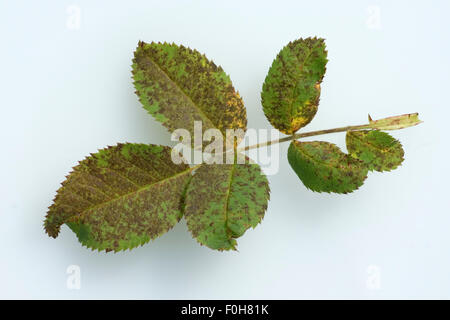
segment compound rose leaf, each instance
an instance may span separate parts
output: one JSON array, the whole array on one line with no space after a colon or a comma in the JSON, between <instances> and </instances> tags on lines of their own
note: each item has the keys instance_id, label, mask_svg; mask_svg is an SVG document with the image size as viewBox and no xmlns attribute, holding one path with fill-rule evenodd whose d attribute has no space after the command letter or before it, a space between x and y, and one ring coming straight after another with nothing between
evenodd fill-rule
<instances>
[{"instance_id":1,"label":"compound rose leaf","mask_svg":"<svg viewBox=\"0 0 450 320\"><path fill-rule=\"evenodd\" d=\"M320 96L320 86L326 70L327 56L324 40L319 38L306 38L291 42L280 51L269 70L263 85L261 96L264 113L271 124L280 131L286 134L292 134L309 123L313 118L317 112Z\"/></svg>"},{"instance_id":2,"label":"compound rose leaf","mask_svg":"<svg viewBox=\"0 0 450 320\"><path fill-rule=\"evenodd\" d=\"M387 133L376 130L367 130L363 131L347 131L346 138L347 149L350 155L357 159L361 160L371 171L375 170L380 172L393 170L400 166L404 159L404 151L400 142Z\"/></svg>"},{"instance_id":3,"label":"compound rose leaf","mask_svg":"<svg viewBox=\"0 0 450 320\"><path fill-rule=\"evenodd\" d=\"M291 166L303 183L307 188L317 192L349 193L359 188L363 183L367 176L368 169L362 162L342 152L336 145L326 142L321 142L317 141L311 142L306 142L292 141L288 150L288 160Z\"/></svg>"},{"instance_id":4,"label":"compound rose leaf","mask_svg":"<svg viewBox=\"0 0 450 320\"><path fill-rule=\"evenodd\" d=\"M115 251L130 249L143 244L165 233L177 223L182 216L180 208L186 184L191 176L189 166L184 164L176 165L171 160L171 149L165 146L125 143L103 149L81 161L67 177L58 191L53 203L49 208L44 224L46 232L52 237L57 237L62 224L66 223L77 235L80 242L89 248L100 250Z\"/></svg>"},{"instance_id":5,"label":"compound rose leaf","mask_svg":"<svg viewBox=\"0 0 450 320\"><path fill-rule=\"evenodd\" d=\"M270 191L267 179L257 164L244 163L246 164L205 164L198 168L188 188L186 198L185 217L189 230L199 243L212 249L221 250L236 250L237 243L235 239L241 236L251 227L255 228L262 220L267 207Z\"/></svg>"}]
</instances>

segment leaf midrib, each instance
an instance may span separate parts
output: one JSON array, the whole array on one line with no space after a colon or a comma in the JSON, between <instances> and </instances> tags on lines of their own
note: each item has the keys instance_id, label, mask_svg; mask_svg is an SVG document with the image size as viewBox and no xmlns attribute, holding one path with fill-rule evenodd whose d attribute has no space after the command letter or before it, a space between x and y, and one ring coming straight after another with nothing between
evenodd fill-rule
<instances>
[{"instance_id":1,"label":"leaf midrib","mask_svg":"<svg viewBox=\"0 0 450 320\"><path fill-rule=\"evenodd\" d=\"M294 146L297 150L308 158L317 163L326 167L331 168L338 168L338 166L335 166L323 161L317 159L312 156L305 151L301 148L296 146L294 142ZM339 152L341 152L340 149ZM339 163L338 161L337 163Z\"/></svg>"},{"instance_id":2,"label":"leaf midrib","mask_svg":"<svg viewBox=\"0 0 450 320\"><path fill-rule=\"evenodd\" d=\"M167 181L180 176L184 174L188 173L192 171L192 168L189 168L168 178L161 180L155 182L148 185L143 186L131 192L121 195L118 197L109 200L87 208L80 212L76 217L79 218L83 218L83 214L84 216L88 211L92 211L104 206L110 203L114 202L131 195L136 194L154 186L161 183L167 182ZM68 220L70 221L73 217Z\"/></svg>"},{"instance_id":3,"label":"leaf midrib","mask_svg":"<svg viewBox=\"0 0 450 320\"><path fill-rule=\"evenodd\" d=\"M378 150L383 153L386 153L398 146L398 142L396 139L393 145L384 149L377 146L371 143L366 140L364 140L357 135L355 134L351 134L354 138L367 146L375 149Z\"/></svg>"},{"instance_id":4,"label":"leaf midrib","mask_svg":"<svg viewBox=\"0 0 450 320\"><path fill-rule=\"evenodd\" d=\"M293 114L294 97L296 90L298 82L298 80L294 80L293 82L293 86L291 96L291 102L289 106L289 110L290 120L289 126L292 122L294 117ZM306 56L300 64L300 74L304 74L303 69L305 64L308 59L312 54L313 50L313 48L308 48L309 50L308 54ZM298 62L298 58L296 55L296 59ZM302 75L299 76L302 77Z\"/></svg>"},{"instance_id":5,"label":"leaf midrib","mask_svg":"<svg viewBox=\"0 0 450 320\"><path fill-rule=\"evenodd\" d=\"M229 240L232 238L230 228L229 230L228 223L228 216L229 202L231 190L235 168L236 164L233 164L231 169L230 172L229 182L226 196L225 207L225 213L224 211L225 217L225 229Z\"/></svg>"},{"instance_id":6,"label":"leaf midrib","mask_svg":"<svg viewBox=\"0 0 450 320\"><path fill-rule=\"evenodd\" d=\"M303 74L304 74L303 69L307 61L312 55L314 51L317 47L321 45L321 42L317 42L310 48L308 48L309 52L300 64L300 73ZM297 86L298 82L297 80L294 84L291 97L292 97L292 101L290 104L290 108L289 112L290 116L290 125L292 122L294 117L293 114L292 110L293 110L294 99L293 99ZM318 83L321 83L323 81L318 81ZM298 58L296 55L296 59L298 60Z\"/></svg>"}]
</instances>

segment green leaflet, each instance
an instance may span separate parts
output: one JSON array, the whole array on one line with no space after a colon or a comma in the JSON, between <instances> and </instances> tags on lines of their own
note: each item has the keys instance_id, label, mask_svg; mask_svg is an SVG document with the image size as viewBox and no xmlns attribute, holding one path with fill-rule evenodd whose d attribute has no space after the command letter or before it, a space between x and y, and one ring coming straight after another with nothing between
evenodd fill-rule
<instances>
[{"instance_id":1,"label":"green leaflet","mask_svg":"<svg viewBox=\"0 0 450 320\"><path fill-rule=\"evenodd\" d=\"M81 243L89 248L110 251L117 251L134 248L147 242L166 232L176 224L181 217L180 207L185 187L191 176L189 167L185 164L175 165L171 160L171 148L157 145L134 144L129 143L103 149L81 161L67 177L58 191L53 203L49 208L44 225L47 233L53 237L57 237L61 225L65 223L76 233Z\"/></svg>"},{"instance_id":2,"label":"green leaflet","mask_svg":"<svg viewBox=\"0 0 450 320\"><path fill-rule=\"evenodd\" d=\"M387 133L376 130L366 131L348 131L346 135L346 142L348 151L351 156L360 160L366 164L369 170L373 171L373 170L381 172L386 171L390 171L397 168L404 161L404 152L400 142Z\"/></svg>"},{"instance_id":3,"label":"green leaflet","mask_svg":"<svg viewBox=\"0 0 450 320\"><path fill-rule=\"evenodd\" d=\"M292 141L288 150L288 161L305 186L313 191L322 192L349 193L359 188L363 183L367 176L368 169L359 161L342 152L336 145L326 142L317 141L311 142L306 142Z\"/></svg>"},{"instance_id":4,"label":"green leaflet","mask_svg":"<svg viewBox=\"0 0 450 320\"><path fill-rule=\"evenodd\" d=\"M222 164L202 165L196 172L188 188L186 198L185 216L188 228L199 243L207 246L212 249L223 250L235 250L237 243L235 239L243 235L248 228L255 227L262 219L266 210L270 191L266 176L262 173L258 164Z\"/></svg>"},{"instance_id":5,"label":"green leaflet","mask_svg":"<svg viewBox=\"0 0 450 320\"><path fill-rule=\"evenodd\" d=\"M225 137L226 129L241 129L245 131L247 123L246 111L241 98L234 88L229 77L223 70L197 51L181 46L165 43L153 43L148 44L140 41L134 55L132 70L136 92L145 109L172 132L176 129L182 128L187 129L193 136L194 121L201 121L203 132L208 129L215 128L219 129Z\"/></svg>"},{"instance_id":6,"label":"green leaflet","mask_svg":"<svg viewBox=\"0 0 450 320\"><path fill-rule=\"evenodd\" d=\"M327 56L324 40L319 38L308 38L306 39L301 39L291 42L282 49L274 60L263 85L261 96L264 113L271 124L280 131L286 134L292 134L309 123L313 118L317 112L320 96L320 86L326 70Z\"/></svg>"}]
</instances>

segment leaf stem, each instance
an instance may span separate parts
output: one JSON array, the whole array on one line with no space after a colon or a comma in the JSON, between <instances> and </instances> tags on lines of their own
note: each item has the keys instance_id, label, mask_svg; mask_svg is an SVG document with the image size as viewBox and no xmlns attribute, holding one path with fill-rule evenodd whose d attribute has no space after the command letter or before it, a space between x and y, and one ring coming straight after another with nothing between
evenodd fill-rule
<instances>
[{"instance_id":1,"label":"leaf stem","mask_svg":"<svg viewBox=\"0 0 450 320\"><path fill-rule=\"evenodd\" d=\"M238 151L245 151L270 145L302 138L319 135L333 133L367 129L384 130L396 130L405 128L417 125L423 122L418 119L418 113L413 113L407 114L385 118L378 120L373 121L369 114L369 124L349 126L335 128L308 132L302 133L298 133L279 139L244 147L245 148L239 148Z\"/></svg>"},{"instance_id":2,"label":"leaf stem","mask_svg":"<svg viewBox=\"0 0 450 320\"><path fill-rule=\"evenodd\" d=\"M327 134L331 133L344 132L354 130L358 130L369 129L372 127L368 124L363 124L365 125L360 125L340 127L331 129L320 130L302 133L297 133L280 139L264 142L238 149L238 151L245 151L257 148L268 146L275 144L284 142L298 139L313 136Z\"/></svg>"}]
</instances>

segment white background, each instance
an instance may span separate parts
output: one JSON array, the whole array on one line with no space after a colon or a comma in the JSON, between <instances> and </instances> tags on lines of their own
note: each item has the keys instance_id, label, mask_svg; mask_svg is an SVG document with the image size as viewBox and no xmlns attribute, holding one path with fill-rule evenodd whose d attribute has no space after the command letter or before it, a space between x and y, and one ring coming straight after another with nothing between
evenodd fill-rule
<instances>
[{"instance_id":1,"label":"white background","mask_svg":"<svg viewBox=\"0 0 450 320\"><path fill-rule=\"evenodd\" d=\"M0 5L0 108L0 132L2 140L0 171L0 298L145 298L158 299L221 298L228 299L287 298L450 298L450 230L448 148L450 50L448 1L164 1L37 1L1 0ZM216 252L198 245L188 232L184 221L162 237L138 249L118 254L92 252L79 244L74 234L65 226L57 240L46 237L42 225L46 211L65 176L78 161L100 148L124 141L170 144L170 135L139 105L131 82L130 63L138 40L173 42L198 49L223 67L245 100L250 128L270 128L260 106L260 90L271 62L281 48L291 40L310 36L326 37L329 59L318 113L306 131L367 122L367 112L376 118L418 111L424 124L392 134L403 142L407 160L393 173L371 174L361 189L349 195L316 194L305 188L288 165L286 158L287 144L280 146L280 169L278 174L270 176L271 200L263 222L238 240L239 252ZM79 290L68 289L66 268L77 264L81 270L81 286ZM320 137L344 147L344 133ZM81 10L79 29L72 23L70 5Z\"/></svg>"}]
</instances>

